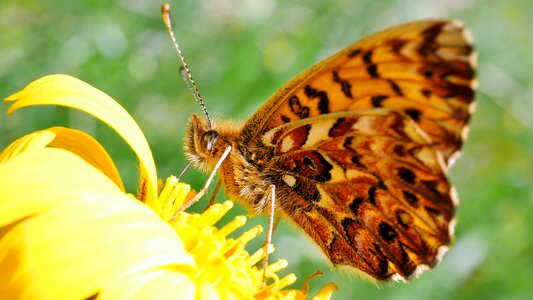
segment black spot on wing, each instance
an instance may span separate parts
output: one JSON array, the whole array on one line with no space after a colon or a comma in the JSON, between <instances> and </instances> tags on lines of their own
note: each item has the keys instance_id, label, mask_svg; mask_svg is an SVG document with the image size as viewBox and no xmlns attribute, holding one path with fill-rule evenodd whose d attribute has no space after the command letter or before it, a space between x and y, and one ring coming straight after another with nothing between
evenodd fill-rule
<instances>
[{"instance_id":1,"label":"black spot on wing","mask_svg":"<svg viewBox=\"0 0 533 300\"><path fill-rule=\"evenodd\" d=\"M375 206L376 204L376 188L377 187L373 186L368 190L368 199L371 204Z\"/></svg>"},{"instance_id":2,"label":"black spot on wing","mask_svg":"<svg viewBox=\"0 0 533 300\"><path fill-rule=\"evenodd\" d=\"M429 89L424 89L421 91L422 95L424 95L425 98L430 98L432 93Z\"/></svg>"},{"instance_id":3,"label":"black spot on wing","mask_svg":"<svg viewBox=\"0 0 533 300\"><path fill-rule=\"evenodd\" d=\"M331 180L331 174L330 172L334 167L326 160L322 154L317 151L309 151L307 152L298 154L290 164L293 166L291 170L294 174L298 174L309 179L320 182L326 182Z\"/></svg>"},{"instance_id":4,"label":"black spot on wing","mask_svg":"<svg viewBox=\"0 0 533 300\"><path fill-rule=\"evenodd\" d=\"M446 99L451 99L456 97L466 102L471 102L474 97L475 92L474 91L470 86L453 84L448 84L446 90L448 92L440 96Z\"/></svg>"},{"instance_id":5,"label":"black spot on wing","mask_svg":"<svg viewBox=\"0 0 533 300\"><path fill-rule=\"evenodd\" d=\"M351 90L351 84L346 80L339 77L337 70L335 70L331 73L333 73L333 78L334 82L338 83L341 85L341 89L345 96L349 98L353 98Z\"/></svg>"},{"instance_id":6,"label":"black spot on wing","mask_svg":"<svg viewBox=\"0 0 533 300\"><path fill-rule=\"evenodd\" d=\"M417 109L413 108L409 108L404 110L404 112L409 116L416 122L418 122L420 121L421 111Z\"/></svg>"},{"instance_id":7,"label":"black spot on wing","mask_svg":"<svg viewBox=\"0 0 533 300\"><path fill-rule=\"evenodd\" d=\"M429 206L426 206L424 207L427 212L434 216L436 216L440 215L441 212L437 209Z\"/></svg>"},{"instance_id":8,"label":"black spot on wing","mask_svg":"<svg viewBox=\"0 0 533 300\"><path fill-rule=\"evenodd\" d=\"M289 107L292 112L297 115L300 119L304 119L309 117L309 108L306 106L302 106L300 102L298 97L293 95L293 96L289 98Z\"/></svg>"},{"instance_id":9,"label":"black spot on wing","mask_svg":"<svg viewBox=\"0 0 533 300\"><path fill-rule=\"evenodd\" d=\"M372 51L370 50L368 51L366 51L363 56L363 62L365 62L367 64L372 64Z\"/></svg>"},{"instance_id":10,"label":"black spot on wing","mask_svg":"<svg viewBox=\"0 0 533 300\"><path fill-rule=\"evenodd\" d=\"M445 24L445 22L439 22L428 28L424 30L421 34L424 38L424 42L427 43L434 43L438 35L442 32L442 28Z\"/></svg>"},{"instance_id":11,"label":"black spot on wing","mask_svg":"<svg viewBox=\"0 0 533 300\"><path fill-rule=\"evenodd\" d=\"M358 210L360 206L364 200L365 199L361 197L357 197L353 199L349 206L350 210L355 214L358 214Z\"/></svg>"},{"instance_id":12,"label":"black spot on wing","mask_svg":"<svg viewBox=\"0 0 533 300\"><path fill-rule=\"evenodd\" d=\"M436 41L437 36L442 32L442 28L445 24L444 22L438 23L428 28L421 33L423 40L419 48L419 52L423 57L427 57L435 52L438 48Z\"/></svg>"},{"instance_id":13,"label":"black spot on wing","mask_svg":"<svg viewBox=\"0 0 533 300\"><path fill-rule=\"evenodd\" d=\"M361 161L361 155L357 154L353 156L350 160L353 164L359 167L364 168L365 168L365 166Z\"/></svg>"},{"instance_id":14,"label":"black spot on wing","mask_svg":"<svg viewBox=\"0 0 533 300\"><path fill-rule=\"evenodd\" d=\"M406 40L398 39L391 39L388 44L389 44L391 48L391 52L396 53L394 54L400 55L403 48L406 44L407 42Z\"/></svg>"},{"instance_id":15,"label":"black spot on wing","mask_svg":"<svg viewBox=\"0 0 533 300\"><path fill-rule=\"evenodd\" d=\"M329 100L326 92L325 91L321 91L311 87L309 84L304 87L304 91L307 97L311 98L309 99L314 99L318 98L319 102L318 103L318 109L321 114L325 114L329 113Z\"/></svg>"},{"instance_id":16,"label":"black spot on wing","mask_svg":"<svg viewBox=\"0 0 533 300\"><path fill-rule=\"evenodd\" d=\"M397 175L404 181L408 183L413 184L416 182L416 177L415 173L411 170L407 168L403 167L399 167L397 170Z\"/></svg>"},{"instance_id":17,"label":"black spot on wing","mask_svg":"<svg viewBox=\"0 0 533 300\"><path fill-rule=\"evenodd\" d=\"M390 243L398 237L398 234L391 225L386 222L381 222L378 226L378 232L381 237L385 242Z\"/></svg>"},{"instance_id":18,"label":"black spot on wing","mask_svg":"<svg viewBox=\"0 0 533 300\"><path fill-rule=\"evenodd\" d=\"M361 49L356 49L352 50L348 55L348 58L352 58L360 54L361 53Z\"/></svg>"},{"instance_id":19,"label":"black spot on wing","mask_svg":"<svg viewBox=\"0 0 533 300\"><path fill-rule=\"evenodd\" d=\"M438 181L426 180L422 180L421 183L429 190L433 193L438 196L441 194L438 189Z\"/></svg>"},{"instance_id":20,"label":"black spot on wing","mask_svg":"<svg viewBox=\"0 0 533 300\"><path fill-rule=\"evenodd\" d=\"M378 72L377 65L375 64L370 64L369 66L368 64L367 71L368 73L371 78L379 78L380 76Z\"/></svg>"},{"instance_id":21,"label":"black spot on wing","mask_svg":"<svg viewBox=\"0 0 533 300\"><path fill-rule=\"evenodd\" d=\"M317 169L317 168L313 161L310 157L306 156L303 159L303 163L309 168L316 171Z\"/></svg>"},{"instance_id":22,"label":"black spot on wing","mask_svg":"<svg viewBox=\"0 0 533 300\"><path fill-rule=\"evenodd\" d=\"M403 196L406 201L412 206L415 207L417 206L419 201L418 197L414 194L410 192L403 190Z\"/></svg>"},{"instance_id":23,"label":"black spot on wing","mask_svg":"<svg viewBox=\"0 0 533 300\"><path fill-rule=\"evenodd\" d=\"M407 153L406 152L405 147L401 144L396 144L393 148L393 152L399 157L405 157Z\"/></svg>"},{"instance_id":24,"label":"black spot on wing","mask_svg":"<svg viewBox=\"0 0 533 300\"><path fill-rule=\"evenodd\" d=\"M375 174L374 174L377 178L378 181L377 186L379 188L383 190L388 190L388 189L383 180L381 177Z\"/></svg>"},{"instance_id":25,"label":"black spot on wing","mask_svg":"<svg viewBox=\"0 0 533 300\"><path fill-rule=\"evenodd\" d=\"M403 93L401 89L398 85L397 83L392 80L388 80L389 83L393 91L399 96L403 96Z\"/></svg>"},{"instance_id":26,"label":"black spot on wing","mask_svg":"<svg viewBox=\"0 0 533 300\"><path fill-rule=\"evenodd\" d=\"M372 106L375 108L380 108L382 107L382 103L386 98L387 100L388 96L382 95L376 95L371 98Z\"/></svg>"}]
</instances>

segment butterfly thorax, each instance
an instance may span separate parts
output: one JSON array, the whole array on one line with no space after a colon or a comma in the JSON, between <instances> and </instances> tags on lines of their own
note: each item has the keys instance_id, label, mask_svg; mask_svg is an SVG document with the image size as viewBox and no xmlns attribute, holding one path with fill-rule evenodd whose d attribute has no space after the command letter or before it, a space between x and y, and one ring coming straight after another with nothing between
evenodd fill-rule
<instances>
[{"instance_id":1,"label":"butterfly thorax","mask_svg":"<svg viewBox=\"0 0 533 300\"><path fill-rule=\"evenodd\" d=\"M268 187L271 183L266 178L270 177L265 171L264 167L269 161L260 159L269 156L261 154L268 149L257 147L250 147L244 146L239 143L239 138L241 130L241 126L236 123L224 120L215 120L212 125L212 129L208 128L207 124L196 115L193 114L190 119L185 138L185 152L188 159L192 162L194 167L204 172L211 172L228 146L232 147L231 152L221 165L219 172L227 193L234 199L238 200L243 204L247 206L257 213L264 210L263 197ZM216 137L212 145L208 146L209 142L209 134L210 130L216 132Z\"/></svg>"}]
</instances>

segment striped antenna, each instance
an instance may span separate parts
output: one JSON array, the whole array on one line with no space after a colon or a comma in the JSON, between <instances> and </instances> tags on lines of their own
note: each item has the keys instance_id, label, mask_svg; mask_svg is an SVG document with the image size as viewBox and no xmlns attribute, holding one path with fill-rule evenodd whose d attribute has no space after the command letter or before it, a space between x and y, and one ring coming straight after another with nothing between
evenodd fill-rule
<instances>
[{"instance_id":1,"label":"striped antenna","mask_svg":"<svg viewBox=\"0 0 533 300\"><path fill-rule=\"evenodd\" d=\"M171 24L170 11L170 5L167 3L163 3L161 10L163 21L172 40L175 48L181 60L183 66L180 69L180 73L187 87L200 106L205 116L206 116L208 129L212 131L212 123L202 98L196 85L193 79L188 66L185 60L176 38L173 32Z\"/></svg>"}]
</instances>

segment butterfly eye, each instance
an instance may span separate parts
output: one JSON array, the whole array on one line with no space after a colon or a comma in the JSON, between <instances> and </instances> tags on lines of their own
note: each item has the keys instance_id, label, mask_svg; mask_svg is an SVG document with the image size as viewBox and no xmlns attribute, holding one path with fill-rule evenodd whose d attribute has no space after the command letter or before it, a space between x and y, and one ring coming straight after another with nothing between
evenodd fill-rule
<instances>
[{"instance_id":1,"label":"butterfly eye","mask_svg":"<svg viewBox=\"0 0 533 300\"><path fill-rule=\"evenodd\" d=\"M216 140L218 138L219 134L217 131L213 130L211 130L204 132L201 139L202 145L202 147L208 151L210 151L212 150Z\"/></svg>"}]
</instances>

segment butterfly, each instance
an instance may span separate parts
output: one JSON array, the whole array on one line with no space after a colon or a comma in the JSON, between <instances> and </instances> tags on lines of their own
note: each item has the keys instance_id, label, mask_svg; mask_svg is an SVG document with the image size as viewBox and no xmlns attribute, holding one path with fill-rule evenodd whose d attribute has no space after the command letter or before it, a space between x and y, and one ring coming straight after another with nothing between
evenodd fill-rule
<instances>
[{"instance_id":1,"label":"butterfly","mask_svg":"<svg viewBox=\"0 0 533 300\"><path fill-rule=\"evenodd\" d=\"M205 171L213 170L217 162L221 163L218 173L228 194L258 214L268 213L265 196L271 186L276 188L275 212L299 227L318 245L333 264L364 274L378 281L397 280L406 281L437 265L452 242L455 209L458 202L453 188L447 178L447 170L459 152L467 134L469 119L474 110L476 56L468 33L459 22L448 20L424 20L392 27L364 38L301 73L277 91L243 125L221 120L212 122L195 115L190 118L185 138L185 153L194 166ZM228 145L232 148L225 160L220 159Z\"/></svg>"}]
</instances>

